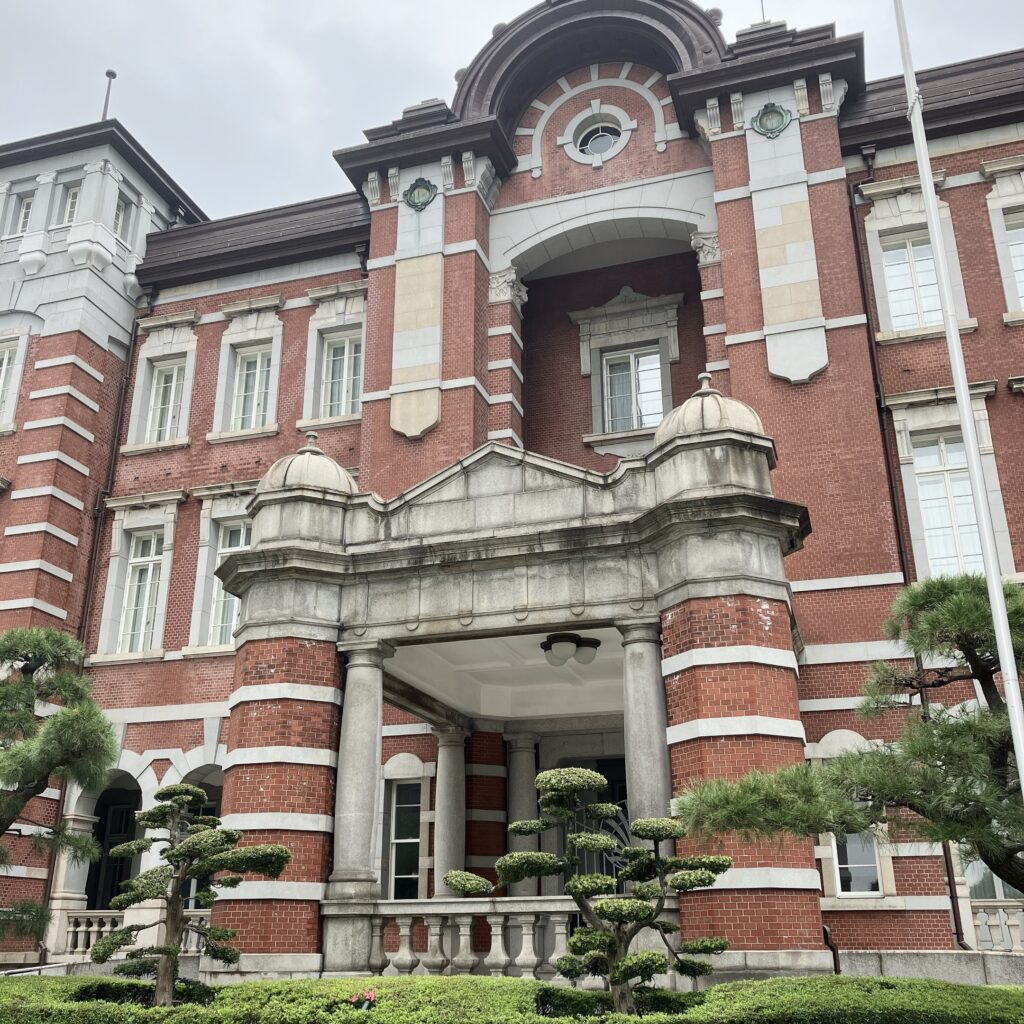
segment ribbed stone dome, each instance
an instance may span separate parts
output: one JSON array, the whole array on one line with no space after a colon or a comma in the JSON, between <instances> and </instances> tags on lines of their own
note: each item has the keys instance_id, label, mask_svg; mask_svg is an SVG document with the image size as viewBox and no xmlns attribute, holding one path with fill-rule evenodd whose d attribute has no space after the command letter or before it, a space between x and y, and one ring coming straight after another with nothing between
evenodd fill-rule
<instances>
[{"instance_id":1,"label":"ribbed stone dome","mask_svg":"<svg viewBox=\"0 0 1024 1024\"><path fill-rule=\"evenodd\" d=\"M296 453L278 460L268 471L257 486L256 493L288 489L320 490L352 494L356 493L356 485L351 475L316 445L317 433L308 433L307 444Z\"/></svg>"},{"instance_id":2,"label":"ribbed stone dome","mask_svg":"<svg viewBox=\"0 0 1024 1024\"><path fill-rule=\"evenodd\" d=\"M655 436L655 447L675 437L720 430L730 430L763 435L764 429L761 419L751 407L742 401L723 396L720 391L711 387L711 374L705 373L698 376L702 386L692 397L669 413L658 427Z\"/></svg>"}]
</instances>

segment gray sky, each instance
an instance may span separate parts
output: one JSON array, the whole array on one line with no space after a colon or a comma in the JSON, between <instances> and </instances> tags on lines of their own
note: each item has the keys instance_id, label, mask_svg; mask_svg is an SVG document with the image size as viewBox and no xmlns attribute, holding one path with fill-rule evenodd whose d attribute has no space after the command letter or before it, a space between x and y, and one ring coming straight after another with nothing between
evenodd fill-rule
<instances>
[{"instance_id":1,"label":"gray sky","mask_svg":"<svg viewBox=\"0 0 1024 1024\"><path fill-rule=\"evenodd\" d=\"M469 63L498 21L507 21L534 5L532 0L375 0L134 0L0 0L6 42L0 68L0 141L9 141L99 120L107 66L118 70L111 110L208 214L214 218L348 190L350 185L331 158L332 149L364 142L361 130L396 119L403 107L435 95L451 101L455 70ZM1024 3L1004 0L905 0L917 67L928 67L1024 46ZM839 33L864 32L869 79L900 71L891 0L764 0L767 17L800 29L835 20ZM741 27L760 20L760 0L709 0L724 10L727 40Z\"/></svg>"}]
</instances>

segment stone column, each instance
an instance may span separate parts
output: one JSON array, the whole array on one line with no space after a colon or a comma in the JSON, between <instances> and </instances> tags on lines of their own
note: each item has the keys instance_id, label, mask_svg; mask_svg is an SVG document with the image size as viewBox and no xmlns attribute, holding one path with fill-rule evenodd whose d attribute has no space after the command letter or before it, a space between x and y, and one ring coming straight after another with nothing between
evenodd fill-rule
<instances>
[{"instance_id":1,"label":"stone column","mask_svg":"<svg viewBox=\"0 0 1024 1024\"><path fill-rule=\"evenodd\" d=\"M662 654L659 626L655 623L624 624L618 627L623 636L624 660L624 730L628 808L631 819L668 816L670 810L671 782L666 732L667 724L665 693L661 664Z\"/></svg>"},{"instance_id":2,"label":"stone column","mask_svg":"<svg viewBox=\"0 0 1024 1024\"><path fill-rule=\"evenodd\" d=\"M339 747L334 821L334 860L328 895L333 899L377 898L380 894L380 880L374 868L375 852L373 845L381 755L383 719L383 662L394 653L388 644L375 644L366 648L346 651L344 699Z\"/></svg>"},{"instance_id":3,"label":"stone column","mask_svg":"<svg viewBox=\"0 0 1024 1024\"><path fill-rule=\"evenodd\" d=\"M465 870L466 824L466 776L465 747L466 733L460 730L435 730L438 743L434 835L434 884L435 898L448 898L458 894L443 884L442 878L450 870Z\"/></svg>"},{"instance_id":4,"label":"stone column","mask_svg":"<svg viewBox=\"0 0 1024 1024\"><path fill-rule=\"evenodd\" d=\"M87 907L86 888L90 864L86 861L76 861L67 850L60 852L55 859L51 895L49 905L53 915L46 929L45 946L49 953L62 953L66 951L67 936L66 923L63 912L83 911ZM98 818L93 815L79 812L66 813L63 820L70 832L78 835L91 837ZM91 808L95 805L95 798L81 801Z\"/></svg>"},{"instance_id":5,"label":"stone column","mask_svg":"<svg viewBox=\"0 0 1024 1024\"><path fill-rule=\"evenodd\" d=\"M536 745L539 737L530 733L514 733L505 736L508 747L508 809L509 823L520 820L536 819L539 815L538 794L535 785L536 771ZM535 835L525 836L508 833L507 843L509 852L534 851L539 850L539 837ZM529 879L509 885L509 895L515 897L531 897L537 895L537 879Z\"/></svg>"}]
</instances>

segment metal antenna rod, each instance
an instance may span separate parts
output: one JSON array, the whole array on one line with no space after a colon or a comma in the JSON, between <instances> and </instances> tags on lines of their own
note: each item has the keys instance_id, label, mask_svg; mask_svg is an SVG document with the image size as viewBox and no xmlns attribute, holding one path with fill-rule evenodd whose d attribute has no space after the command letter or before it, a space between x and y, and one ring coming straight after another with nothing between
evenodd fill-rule
<instances>
[{"instance_id":1,"label":"metal antenna rod","mask_svg":"<svg viewBox=\"0 0 1024 1024\"><path fill-rule=\"evenodd\" d=\"M763 23L767 21L765 10L764 0L761 0L760 7L761 7L762 21Z\"/></svg>"},{"instance_id":2,"label":"metal antenna rod","mask_svg":"<svg viewBox=\"0 0 1024 1024\"><path fill-rule=\"evenodd\" d=\"M108 119L108 114L112 83L117 76L117 72L113 69L109 69L104 73L107 79L107 83L105 96L101 118L104 121Z\"/></svg>"}]
</instances>

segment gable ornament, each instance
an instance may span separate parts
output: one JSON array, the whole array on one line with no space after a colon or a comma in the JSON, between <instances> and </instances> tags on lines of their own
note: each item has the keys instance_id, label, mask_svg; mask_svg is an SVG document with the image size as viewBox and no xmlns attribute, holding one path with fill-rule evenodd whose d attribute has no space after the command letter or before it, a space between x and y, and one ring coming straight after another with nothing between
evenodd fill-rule
<instances>
[{"instance_id":1,"label":"gable ornament","mask_svg":"<svg viewBox=\"0 0 1024 1024\"><path fill-rule=\"evenodd\" d=\"M404 202L411 208L417 212L423 212L433 201L438 193L438 187L425 178L419 177L405 191L402 197Z\"/></svg>"},{"instance_id":2,"label":"gable ornament","mask_svg":"<svg viewBox=\"0 0 1024 1024\"><path fill-rule=\"evenodd\" d=\"M751 121L751 128L759 134L769 139L774 139L781 135L792 121L793 116L791 112L777 104L769 101L755 114Z\"/></svg>"}]
</instances>

